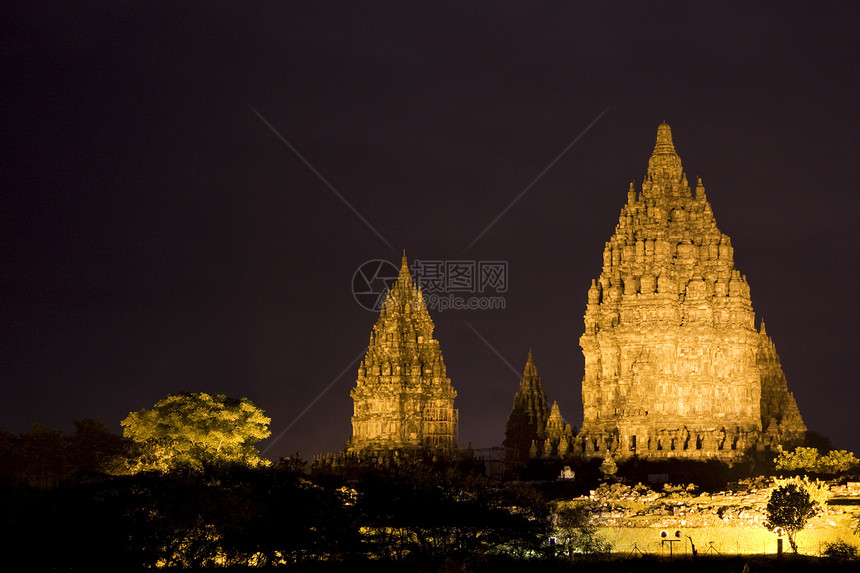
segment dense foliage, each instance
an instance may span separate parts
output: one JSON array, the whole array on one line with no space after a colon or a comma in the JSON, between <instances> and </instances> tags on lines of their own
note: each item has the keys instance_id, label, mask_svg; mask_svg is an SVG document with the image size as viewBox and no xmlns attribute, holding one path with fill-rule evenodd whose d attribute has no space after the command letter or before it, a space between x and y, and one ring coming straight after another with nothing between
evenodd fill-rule
<instances>
[{"instance_id":1,"label":"dense foliage","mask_svg":"<svg viewBox=\"0 0 860 573\"><path fill-rule=\"evenodd\" d=\"M259 456L255 443L271 435L268 426L271 420L246 398L236 399L217 394L197 393L182 393L168 396L155 404L152 408L130 413L122 422L124 436L134 441L138 448L129 459L128 470L133 473L144 471L167 471L179 468L199 470L208 464L241 464L251 467L269 464Z\"/></svg>"},{"instance_id":2,"label":"dense foliage","mask_svg":"<svg viewBox=\"0 0 860 573\"><path fill-rule=\"evenodd\" d=\"M857 547L842 540L839 540L825 543L822 549L821 554L826 557L839 560L852 560L856 558L858 553Z\"/></svg>"},{"instance_id":3,"label":"dense foliage","mask_svg":"<svg viewBox=\"0 0 860 573\"><path fill-rule=\"evenodd\" d=\"M272 467L218 466L199 471L146 472L130 475L104 476L99 480L50 489L36 489L19 484L3 489L3 501L8 510L0 534L17 555L38 556L40 567L70 570L167 566L195 567L224 566L277 566L321 562L365 561L437 568L450 561L468 569L493 558L548 558L549 509L541 494L529 486L491 481L482 476L465 473L450 464L404 464L367 470L360 480L349 483L331 475L312 478L296 469L302 464L282 463Z\"/></svg>"},{"instance_id":4,"label":"dense foliage","mask_svg":"<svg viewBox=\"0 0 860 573\"><path fill-rule=\"evenodd\" d=\"M569 559L573 561L575 554L583 554L588 555L606 553L611 550L611 546L598 535L597 528L589 524L590 518L588 508L583 502L559 508L555 514L557 541L558 546L568 555Z\"/></svg>"},{"instance_id":5,"label":"dense foliage","mask_svg":"<svg viewBox=\"0 0 860 573\"><path fill-rule=\"evenodd\" d=\"M40 424L34 424L28 433L16 434L0 431L0 478L36 488L53 488L65 483L83 481L107 472L115 471L117 460L125 450L128 444L99 421L91 419L74 420L74 432L70 436Z\"/></svg>"},{"instance_id":6,"label":"dense foliage","mask_svg":"<svg viewBox=\"0 0 860 573\"><path fill-rule=\"evenodd\" d=\"M550 480L537 487L524 482L505 482L486 478L484 464L467 454L454 459L398 457L363 461L348 469L342 461L306 475L304 462L297 458L267 465L260 458L253 444L268 432L268 419L251 402L201 394L166 397L149 410L133 413L124 422L127 440L113 434L100 421L77 421L71 437L36 424L28 434L14 435L0 431L0 507L4 508L0 531L12 560L27 557L35 568L70 570L127 570L165 566L187 568L220 566L314 568L322 564L368 565L381 570L495 570L500 562L520 569L524 560L541 559L540 567L550 570L562 562L611 550L590 524L587 505L557 500L582 495L599 480L598 459L576 465L577 482L555 481L560 468L555 462L522 469ZM826 499L827 488L818 481L796 477L778 480L767 506L767 528L782 528L796 553L795 537ZM620 464L621 473L646 476L652 472L725 478L729 470L713 463L656 464L640 462ZM834 562L853 558L849 544L826 546ZM119 461L138 471L120 471Z\"/></svg>"},{"instance_id":7,"label":"dense foliage","mask_svg":"<svg viewBox=\"0 0 860 573\"><path fill-rule=\"evenodd\" d=\"M776 470L809 472L823 474L835 474L848 471L860 465L860 460L852 453L845 450L832 450L825 455L820 454L818 449L810 447L798 447L791 452L780 450L775 462Z\"/></svg>"},{"instance_id":8,"label":"dense foliage","mask_svg":"<svg viewBox=\"0 0 860 573\"><path fill-rule=\"evenodd\" d=\"M453 560L461 563L499 552L521 556L539 552L546 542L549 510L541 495L527 486L494 482L481 476L465 474L450 466L442 465L435 467L417 462L404 463L370 472L357 487L367 534L365 541L370 552L380 559L404 558L421 561Z\"/></svg>"}]
</instances>

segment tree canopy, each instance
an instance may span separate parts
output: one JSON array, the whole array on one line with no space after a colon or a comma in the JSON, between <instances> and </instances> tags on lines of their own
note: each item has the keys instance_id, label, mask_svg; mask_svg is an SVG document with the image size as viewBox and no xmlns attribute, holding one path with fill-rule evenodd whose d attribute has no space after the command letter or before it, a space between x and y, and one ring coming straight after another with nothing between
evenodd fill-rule
<instances>
[{"instance_id":1,"label":"tree canopy","mask_svg":"<svg viewBox=\"0 0 860 573\"><path fill-rule=\"evenodd\" d=\"M74 420L74 434L68 435L39 423L33 424L29 432L16 435L0 430L0 480L4 479L38 488L50 489L62 484L86 481L104 473L116 473L113 463L125 449L125 441L97 419Z\"/></svg>"},{"instance_id":2,"label":"tree canopy","mask_svg":"<svg viewBox=\"0 0 860 573\"><path fill-rule=\"evenodd\" d=\"M845 450L833 450L822 456L816 448L808 447L799 447L790 452L781 450L775 461L775 469L789 471L803 471L824 474L834 474L847 471L857 466L860 462L852 453Z\"/></svg>"},{"instance_id":3,"label":"tree canopy","mask_svg":"<svg viewBox=\"0 0 860 573\"><path fill-rule=\"evenodd\" d=\"M129 471L168 471L178 468L200 469L207 465L233 463L254 467L270 463L261 458L255 444L270 435L268 427L270 419L246 398L236 399L219 394L195 393L182 393L168 396L155 404L152 408L130 413L122 422L124 436L133 440L137 447L129 463Z\"/></svg>"},{"instance_id":4,"label":"tree canopy","mask_svg":"<svg viewBox=\"0 0 860 573\"><path fill-rule=\"evenodd\" d=\"M604 553L611 551L611 545L600 537L595 526L591 525L588 506L582 502L559 507L555 517L556 530L559 535L557 542L559 547L566 552L571 561L576 553L590 555Z\"/></svg>"}]
</instances>

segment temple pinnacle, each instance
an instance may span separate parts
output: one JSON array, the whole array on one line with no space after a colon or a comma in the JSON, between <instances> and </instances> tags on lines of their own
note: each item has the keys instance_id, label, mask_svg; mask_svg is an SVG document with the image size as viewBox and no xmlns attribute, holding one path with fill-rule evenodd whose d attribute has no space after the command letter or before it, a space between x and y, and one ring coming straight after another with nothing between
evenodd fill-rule
<instances>
[{"instance_id":1,"label":"temple pinnacle","mask_svg":"<svg viewBox=\"0 0 860 573\"><path fill-rule=\"evenodd\" d=\"M675 154L676 152L673 144L671 130L670 126L664 122L659 125L657 135L656 142L653 154L664 153L668 153Z\"/></svg>"},{"instance_id":2,"label":"temple pinnacle","mask_svg":"<svg viewBox=\"0 0 860 573\"><path fill-rule=\"evenodd\" d=\"M524 378L532 378L537 376L537 372L536 367L533 360L531 348L529 350L527 361L524 370Z\"/></svg>"},{"instance_id":3,"label":"temple pinnacle","mask_svg":"<svg viewBox=\"0 0 860 573\"><path fill-rule=\"evenodd\" d=\"M404 248L401 264L401 266L398 277L397 282L403 285L411 285L411 275L409 269L408 261Z\"/></svg>"},{"instance_id":4,"label":"temple pinnacle","mask_svg":"<svg viewBox=\"0 0 860 573\"><path fill-rule=\"evenodd\" d=\"M683 174L680 157L677 154L673 144L670 126L665 122L660 124L658 128L655 146L649 162L647 179L674 182L672 183L681 181ZM665 185L661 185L661 193L666 191Z\"/></svg>"}]
</instances>

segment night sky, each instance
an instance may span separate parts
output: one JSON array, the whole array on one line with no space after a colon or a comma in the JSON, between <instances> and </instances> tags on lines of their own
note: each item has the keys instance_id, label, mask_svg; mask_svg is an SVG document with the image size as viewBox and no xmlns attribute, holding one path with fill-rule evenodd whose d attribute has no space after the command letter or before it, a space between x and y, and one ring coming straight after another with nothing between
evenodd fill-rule
<instances>
[{"instance_id":1,"label":"night sky","mask_svg":"<svg viewBox=\"0 0 860 573\"><path fill-rule=\"evenodd\" d=\"M806 424L841 448L860 451L858 356L860 352L860 155L860 52L856 37L860 14L855 3L667 3L430 3L423 9L398 3L84 2L46 7L23 1L5 9L2 26L2 134L0 428L23 433L36 421L69 432L74 419L99 418L118 433L123 417L177 391L207 391L247 397L271 415L274 440L261 443L268 457L338 451L351 434L351 386L376 316L355 302L352 277L365 260L399 261L404 248L411 261L506 261L508 280L504 310L430 310L460 410L460 446L500 446L519 376L531 347L545 389L571 424L581 425L583 357L578 344L589 284L601 271L603 246L612 234L630 182L642 183L659 122L667 121L690 182L702 176L719 228L733 239L736 267L748 277L757 320L764 317Z\"/></svg>"}]
</instances>

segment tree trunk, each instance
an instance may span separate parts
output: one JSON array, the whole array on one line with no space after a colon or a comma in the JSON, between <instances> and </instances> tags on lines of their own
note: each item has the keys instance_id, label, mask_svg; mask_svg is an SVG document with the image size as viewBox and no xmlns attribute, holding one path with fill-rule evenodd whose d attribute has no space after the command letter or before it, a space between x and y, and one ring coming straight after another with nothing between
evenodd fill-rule
<instances>
[{"instance_id":1,"label":"tree trunk","mask_svg":"<svg viewBox=\"0 0 860 573\"><path fill-rule=\"evenodd\" d=\"M798 553L797 549L797 545L795 539L795 534L791 532L787 532L787 536L793 553L797 554Z\"/></svg>"}]
</instances>

